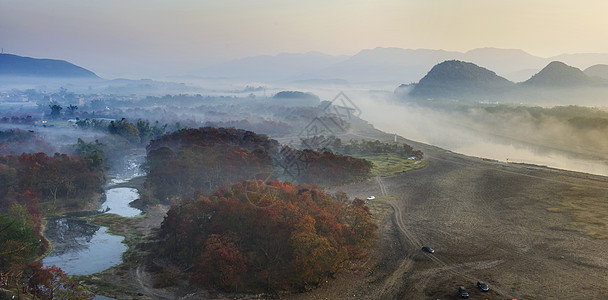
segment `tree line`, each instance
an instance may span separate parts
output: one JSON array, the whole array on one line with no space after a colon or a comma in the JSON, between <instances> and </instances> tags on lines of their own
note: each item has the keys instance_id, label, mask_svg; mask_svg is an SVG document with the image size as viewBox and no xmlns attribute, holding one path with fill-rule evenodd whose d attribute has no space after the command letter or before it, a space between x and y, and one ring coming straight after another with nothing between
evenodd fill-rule
<instances>
[{"instance_id":1,"label":"tree line","mask_svg":"<svg viewBox=\"0 0 608 300\"><path fill-rule=\"evenodd\" d=\"M245 180L254 179L284 180L330 186L355 182L367 179L371 173L372 164L368 161L327 151L299 150L288 147L279 148L278 142L267 137L247 130L228 128L203 127L196 129L183 129L163 136L150 142L145 167L147 174L143 199L149 202L167 201L172 197L188 195L200 189L206 192L213 192L218 186L229 185Z\"/></svg>"},{"instance_id":2,"label":"tree line","mask_svg":"<svg viewBox=\"0 0 608 300\"><path fill-rule=\"evenodd\" d=\"M70 299L88 299L93 296L87 293L59 269L54 267L44 268L41 263L34 262L50 247L42 237L41 218L48 214L61 210L73 210L80 209L93 199L94 194L101 191L101 185L103 181L103 174L94 168L90 168L82 157L56 153L53 157L43 153L23 154L19 156L9 155L0 155L0 246L0 279L8 284L17 285L22 277L29 278L29 291L43 299L52 299L61 295L72 295Z\"/></svg>"}]
</instances>

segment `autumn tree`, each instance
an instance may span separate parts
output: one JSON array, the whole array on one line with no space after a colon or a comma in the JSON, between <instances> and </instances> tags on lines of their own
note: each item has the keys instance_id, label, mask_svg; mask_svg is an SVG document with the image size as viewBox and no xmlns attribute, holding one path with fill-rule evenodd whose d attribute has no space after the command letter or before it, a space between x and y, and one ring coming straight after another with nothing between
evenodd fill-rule
<instances>
[{"instance_id":1,"label":"autumn tree","mask_svg":"<svg viewBox=\"0 0 608 300\"><path fill-rule=\"evenodd\" d=\"M247 272L246 257L240 252L232 238L228 235L212 234L206 240L203 247L204 249L195 267L196 271L191 278L191 282L205 285L209 288L214 289L216 285L222 289L236 290L241 283L241 276Z\"/></svg>"},{"instance_id":2,"label":"autumn tree","mask_svg":"<svg viewBox=\"0 0 608 300\"><path fill-rule=\"evenodd\" d=\"M377 225L373 221L371 212L363 200L356 198L346 209L346 221L352 231L352 233L350 237L354 243L358 244L365 247L370 246L373 242L376 236Z\"/></svg>"},{"instance_id":3,"label":"autumn tree","mask_svg":"<svg viewBox=\"0 0 608 300\"><path fill-rule=\"evenodd\" d=\"M357 201L352 205L341 194L337 197L327 194L316 185L294 185L290 183L273 181L268 182L248 180L235 184L230 187L221 187L208 197L199 192L173 205L167 214L158 233L158 242L152 256L167 260L173 264L190 270L190 282L223 290L243 289L272 291L289 290L299 290L306 286L318 284L323 279L332 276L349 261L350 251L358 251L370 245L375 235L375 229L364 203Z\"/></svg>"},{"instance_id":4,"label":"autumn tree","mask_svg":"<svg viewBox=\"0 0 608 300\"><path fill-rule=\"evenodd\" d=\"M295 277L294 282L300 286L310 283L318 284L323 279L333 274L347 261L348 255L345 248L340 249L336 244L332 245L326 237L318 235L315 226L315 220L310 216L305 216L295 226L289 241L290 245L293 250L293 258L291 263Z\"/></svg>"},{"instance_id":5,"label":"autumn tree","mask_svg":"<svg viewBox=\"0 0 608 300\"><path fill-rule=\"evenodd\" d=\"M64 299L77 300L92 299L96 296L88 292L59 268L54 266L46 267L42 267L42 263L38 262L30 265L33 273L29 279L29 290L37 297L41 299Z\"/></svg>"},{"instance_id":6,"label":"autumn tree","mask_svg":"<svg viewBox=\"0 0 608 300\"><path fill-rule=\"evenodd\" d=\"M150 142L146 163L144 167L148 173L145 185L157 199L164 201L172 197L188 195L199 189L209 192L214 191L218 186L231 184L256 177L267 177L272 171L272 161L269 151L273 151L275 144L266 137L242 130L217 128L199 128L179 131Z\"/></svg>"},{"instance_id":7,"label":"autumn tree","mask_svg":"<svg viewBox=\"0 0 608 300\"><path fill-rule=\"evenodd\" d=\"M96 192L100 189L103 173L92 171L87 167L86 162L80 158L57 153L53 156L48 156L43 153L28 154L24 153L18 157L10 155L0 157L0 165L6 165L5 169L0 166L0 175L9 179L13 182L12 186L6 188L6 196L10 197L15 201L19 200L21 195L39 195L40 202L47 201L54 207L62 207L83 205ZM0 198L0 204L7 200ZM29 196L23 199L33 199Z\"/></svg>"}]
</instances>

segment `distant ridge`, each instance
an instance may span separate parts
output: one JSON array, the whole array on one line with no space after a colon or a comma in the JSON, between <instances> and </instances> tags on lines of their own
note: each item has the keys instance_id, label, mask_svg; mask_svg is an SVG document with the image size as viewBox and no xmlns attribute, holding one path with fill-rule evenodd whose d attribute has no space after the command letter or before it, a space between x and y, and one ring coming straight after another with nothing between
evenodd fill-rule
<instances>
[{"instance_id":1,"label":"distant ridge","mask_svg":"<svg viewBox=\"0 0 608 300\"><path fill-rule=\"evenodd\" d=\"M92 79L99 78L96 74L86 69L63 60L45 59L39 59L9 54L0 54L0 76L38 77L59 78L87 78Z\"/></svg>"},{"instance_id":2,"label":"distant ridge","mask_svg":"<svg viewBox=\"0 0 608 300\"><path fill-rule=\"evenodd\" d=\"M414 86L410 93L410 96L430 98L451 98L465 96L484 96L491 94L506 92L516 84L504 78L497 75L492 71L469 62L454 60L449 60L436 65Z\"/></svg>"},{"instance_id":3,"label":"distant ridge","mask_svg":"<svg viewBox=\"0 0 608 300\"><path fill-rule=\"evenodd\" d=\"M391 85L395 84L416 82L422 77L435 65L447 60L460 60L474 63L492 70L504 77L519 71L533 69L523 77L518 75L508 79L519 81L523 81L546 65L549 61L544 58L534 56L522 50L514 49L485 48L473 49L465 53L456 51L452 51L428 49L405 49L394 47L377 47L372 49L364 49L351 56L334 56L316 52L297 54L282 53L274 56L266 55L256 56L233 60L211 66L194 72L199 76L206 77L218 77L234 79L244 79L258 81L273 81L293 82L303 80L340 80L344 83L378 83Z\"/></svg>"},{"instance_id":4,"label":"distant ridge","mask_svg":"<svg viewBox=\"0 0 608 300\"><path fill-rule=\"evenodd\" d=\"M608 79L608 65L604 64L598 64L589 67L583 71L585 74L592 77L599 77L604 79Z\"/></svg>"},{"instance_id":5,"label":"distant ridge","mask_svg":"<svg viewBox=\"0 0 608 300\"><path fill-rule=\"evenodd\" d=\"M406 49L394 47L378 47L362 50L353 55L330 55L317 52L297 53L282 53L275 55L254 56L228 61L197 70L192 70L191 74L205 78L216 78L270 82L293 83L303 82L327 84L326 79L338 84L374 84L388 86L417 82L434 66L446 60L456 60L470 62L493 71L498 75L513 82L523 82L538 72L553 60L558 60L580 68L600 63L608 64L608 54L597 54L563 55L564 60L536 56L519 49L483 48L472 49L466 52L428 49Z\"/></svg>"},{"instance_id":6,"label":"distant ridge","mask_svg":"<svg viewBox=\"0 0 608 300\"><path fill-rule=\"evenodd\" d=\"M592 79L579 69L565 64L565 63L558 61L553 61L539 72L523 83L524 85L533 86L575 86L588 85L594 83Z\"/></svg>"}]
</instances>

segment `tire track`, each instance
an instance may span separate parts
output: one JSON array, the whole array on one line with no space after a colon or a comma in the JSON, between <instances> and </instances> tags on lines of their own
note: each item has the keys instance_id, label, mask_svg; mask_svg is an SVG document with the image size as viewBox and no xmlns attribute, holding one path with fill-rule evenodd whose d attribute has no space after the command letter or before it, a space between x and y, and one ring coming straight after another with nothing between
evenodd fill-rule
<instances>
[{"instance_id":1,"label":"tire track","mask_svg":"<svg viewBox=\"0 0 608 300\"><path fill-rule=\"evenodd\" d=\"M381 177L379 174L375 179L379 185L382 197L383 196L388 196L388 192L386 187L382 181Z\"/></svg>"},{"instance_id":2,"label":"tire track","mask_svg":"<svg viewBox=\"0 0 608 300\"><path fill-rule=\"evenodd\" d=\"M409 231L407 227L403 221L403 215L401 209L394 203L390 201L385 200L381 200L378 202L384 203L388 205L393 209L394 213L394 221L397 226L401 232L406 238L409 243L417 248L423 247L421 243L414 235L414 234ZM388 196L388 190L382 181L381 177L377 175L376 180L379 185L382 196Z\"/></svg>"},{"instance_id":3,"label":"tire track","mask_svg":"<svg viewBox=\"0 0 608 300\"><path fill-rule=\"evenodd\" d=\"M421 250L422 244L416 237L407 227L403 220L403 214L400 208L393 202L385 200L377 201L389 205L393 210L394 222L404 238L416 249L409 249L408 254L394 273L394 276L391 276L391 280L385 286L393 287L396 284L398 284L395 280L398 274L402 275L405 270L403 270L404 267L411 268L411 260L416 252ZM461 270L463 269L471 269L471 266L477 265L482 266L493 266L502 263L502 260L473 262L449 265L434 254L424 253L424 255L437 264L439 267L427 270L438 275L445 272L465 279L474 284L478 279L468 274ZM376 180L380 188L381 195L385 197L389 196L388 190L383 182L381 176L376 176ZM505 291L494 285L493 290L499 294L504 296L508 295Z\"/></svg>"},{"instance_id":4,"label":"tire track","mask_svg":"<svg viewBox=\"0 0 608 300\"><path fill-rule=\"evenodd\" d=\"M165 290L160 289L156 289L150 286L153 280L151 279L149 274L145 271L145 267L141 265L136 267L134 279L137 283L141 289L144 293L141 294L152 299L172 300L177 298L171 293Z\"/></svg>"}]
</instances>

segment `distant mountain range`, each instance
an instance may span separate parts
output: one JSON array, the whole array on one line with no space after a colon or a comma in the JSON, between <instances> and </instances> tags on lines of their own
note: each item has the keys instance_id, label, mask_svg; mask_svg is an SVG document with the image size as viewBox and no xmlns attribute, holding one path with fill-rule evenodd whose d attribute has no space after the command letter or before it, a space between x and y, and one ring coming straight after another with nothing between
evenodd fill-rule
<instances>
[{"instance_id":1,"label":"distant mountain range","mask_svg":"<svg viewBox=\"0 0 608 300\"><path fill-rule=\"evenodd\" d=\"M96 74L86 69L63 60L45 59L39 59L3 53L4 54L0 54L0 76L36 77L63 78L83 78L94 79L99 78Z\"/></svg>"},{"instance_id":2,"label":"distant mountain range","mask_svg":"<svg viewBox=\"0 0 608 300\"><path fill-rule=\"evenodd\" d=\"M390 87L417 82L427 74L432 67L446 61L453 60L472 63L482 68L493 71L496 75L514 82L523 82L529 79L552 61L560 61L568 65L582 69L587 68L584 73L591 77L608 78L608 54L566 54L549 58L538 57L517 49L481 48L463 52L440 50L388 48L379 47L374 49L363 50L352 56L335 56L313 51L299 54L284 53L272 56L267 55L244 58L221 63L203 69L193 70L186 76L178 77L182 79L220 79L228 81L248 82L300 86L347 86L351 84L358 84ZM99 78L93 72L65 61L52 59L38 59L8 54L0 54L0 76L8 76L62 78Z\"/></svg>"},{"instance_id":3,"label":"distant mountain range","mask_svg":"<svg viewBox=\"0 0 608 300\"><path fill-rule=\"evenodd\" d=\"M485 68L469 62L450 60L435 65L418 83L399 86L396 91L397 95L426 99L467 99L471 100L515 98L536 93L541 89L548 91L560 91L571 88L604 88L608 90L608 80L601 77L608 74L608 65L595 65L589 68L584 72L579 69L558 61L551 62L538 72L525 81L517 84L510 81Z\"/></svg>"},{"instance_id":4,"label":"distant mountain range","mask_svg":"<svg viewBox=\"0 0 608 300\"><path fill-rule=\"evenodd\" d=\"M585 68L597 64L608 64L608 54L568 54L547 58L532 55L522 50L516 49L481 48L463 52L441 50L389 48L377 47L379 48L363 50L352 56L333 56L316 52L310 52L302 54L281 54L274 56L256 56L226 62L193 72L198 76L206 78L216 77L263 82L265 81L285 83L324 82L340 85L351 84L379 84L394 85L417 82L434 66L444 61L455 60L466 61L494 71L498 75L515 82L523 82L538 72L549 63L557 60L579 68Z\"/></svg>"}]
</instances>

